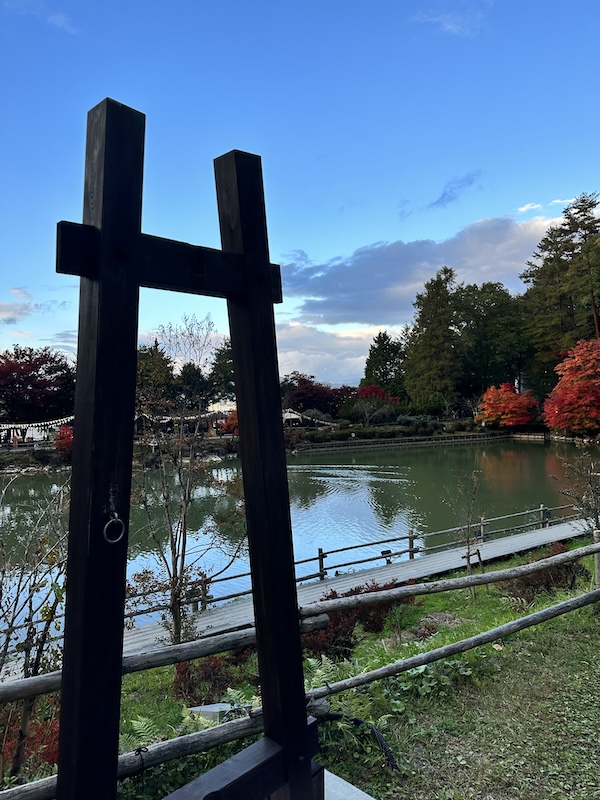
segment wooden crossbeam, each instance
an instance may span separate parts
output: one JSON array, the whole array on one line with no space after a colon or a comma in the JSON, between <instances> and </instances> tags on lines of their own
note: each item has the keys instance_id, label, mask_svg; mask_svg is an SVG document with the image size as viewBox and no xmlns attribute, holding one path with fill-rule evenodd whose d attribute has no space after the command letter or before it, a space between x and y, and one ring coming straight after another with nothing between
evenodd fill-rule
<instances>
[{"instance_id":1,"label":"wooden crossbeam","mask_svg":"<svg viewBox=\"0 0 600 800\"><path fill-rule=\"evenodd\" d=\"M267 737L265 737L185 786L168 795L164 800L265 800L276 793L286 782L287 776L285 751L283 747ZM315 755L318 751L317 725L315 719L311 719L308 726L310 741L310 755ZM323 770L320 765L312 764L312 777L318 779Z\"/></svg>"},{"instance_id":2,"label":"wooden crossbeam","mask_svg":"<svg viewBox=\"0 0 600 800\"><path fill-rule=\"evenodd\" d=\"M244 256L201 246L197 246L145 234L141 234L137 237L135 258L137 281L143 287L225 298L246 294ZM62 221L57 225L57 272L94 279L100 275L101 239L100 232L95 226ZM281 273L279 265L270 264L271 302L282 303Z\"/></svg>"}]
</instances>

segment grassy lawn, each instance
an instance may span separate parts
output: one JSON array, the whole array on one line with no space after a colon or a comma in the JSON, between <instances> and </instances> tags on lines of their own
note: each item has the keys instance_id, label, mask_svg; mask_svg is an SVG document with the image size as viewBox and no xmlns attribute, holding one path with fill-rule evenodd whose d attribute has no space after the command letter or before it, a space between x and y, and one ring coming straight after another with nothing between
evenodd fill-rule
<instances>
[{"instance_id":1,"label":"grassy lawn","mask_svg":"<svg viewBox=\"0 0 600 800\"><path fill-rule=\"evenodd\" d=\"M345 720L321 723L322 763L379 800L545 800L552 798L583 800L600 799L600 660L598 656L600 609L590 606L468 653L330 698L331 711L346 714ZM315 656L307 664L307 679L315 686L455 641L567 598L568 593L540 593L532 603L521 597L507 599L501 586L478 588L474 599L468 591L432 595L411 605L399 605L391 611L381 634L359 634L360 641L349 660L342 663ZM174 668L162 668L124 678L122 715L124 732L132 732L132 720L141 717L151 720L158 737L173 736L181 722L182 701L174 699L172 691ZM123 788L122 797L153 798L154 788L175 786L174 770L183 775L211 765L233 751L230 745L226 751L196 758L184 765L165 767ZM370 731L347 720L358 717L374 724L387 740L400 769L391 770ZM591 588L591 578L582 577L574 594ZM497 567L524 562L516 558Z\"/></svg>"},{"instance_id":2,"label":"grassy lawn","mask_svg":"<svg viewBox=\"0 0 600 800\"><path fill-rule=\"evenodd\" d=\"M380 800L600 800L600 657L600 607L591 605L455 657L400 674L329 698L329 709L334 719L320 721L321 760L327 768ZM304 663L307 688L322 686L463 639L592 588L592 558L585 561L589 574L579 576L575 589L550 591L526 584L478 587L474 598L468 589L426 596L392 607L379 633L367 633L359 626L355 632L355 648L340 662L340 648L319 641ZM234 687L244 702L258 692L256 655L241 653L209 657L179 668L165 667L124 676L122 699L122 751L142 750L148 744L201 728L201 724L185 707L222 699L228 687ZM152 769L121 784L120 800L157 800L244 747L248 741L231 744ZM43 763L50 744L38 733L36 749L23 774L25 781L51 773L52 767ZM42 731L55 721L57 708L40 699L36 711ZM390 760L368 726L354 723L358 718L375 727L389 744ZM498 569L533 559L532 555L498 563ZM180 696L173 691L176 675Z\"/></svg>"},{"instance_id":3,"label":"grassy lawn","mask_svg":"<svg viewBox=\"0 0 600 800\"><path fill-rule=\"evenodd\" d=\"M553 797L574 800L600 798L600 709L599 608L590 606L454 658L357 690L354 697L332 699L332 705L348 708L364 706L373 719L382 718L382 731L398 760L399 772L388 768L368 735L345 755L343 744L338 747L333 734L325 737L323 752L327 765L377 799L420 800L510 800L545 800ZM389 661L456 641L566 598L567 594L540 595L531 607L502 597L500 584L497 588L478 588L475 600L465 591L430 596L421 604L392 610L382 636L365 638L355 652L356 666L377 667L387 651ZM579 592L590 588L590 578L582 579ZM369 752L360 752L361 743Z\"/></svg>"}]
</instances>

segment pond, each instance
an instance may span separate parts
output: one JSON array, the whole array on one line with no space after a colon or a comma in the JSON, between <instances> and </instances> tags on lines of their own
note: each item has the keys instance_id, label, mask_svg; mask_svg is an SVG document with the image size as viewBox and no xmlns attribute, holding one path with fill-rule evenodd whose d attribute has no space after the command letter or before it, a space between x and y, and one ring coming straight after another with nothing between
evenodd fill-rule
<instances>
[{"instance_id":1,"label":"pond","mask_svg":"<svg viewBox=\"0 0 600 800\"><path fill-rule=\"evenodd\" d=\"M319 547L328 550L405 535L412 528L416 535L447 529L464 523L470 513L472 520L484 515L488 518L546 506L551 507L568 503L561 491L568 483L564 461L574 459L576 451L573 445L558 443L503 441L439 447L414 447L335 451L289 456L288 463L291 516L296 560L316 558ZM190 549L192 558L203 552L210 535L217 545L202 556L202 567L212 573L224 566L232 549L226 532L216 530L212 515L218 498L206 487L198 491L191 516L194 532ZM5 520L16 507L32 509L42 496L55 489L65 475L38 474L20 476L11 484L2 513ZM131 513L129 574L157 564L156 549L149 537L144 513L133 504ZM216 477L232 477L240 471L239 462L234 460L216 463L211 470ZM248 578L241 578L223 585L215 595L239 591L248 587ZM249 568L243 551L229 572L237 575ZM317 571L316 561L298 571L302 575ZM29 513L24 518L26 525L31 518Z\"/></svg>"}]
</instances>

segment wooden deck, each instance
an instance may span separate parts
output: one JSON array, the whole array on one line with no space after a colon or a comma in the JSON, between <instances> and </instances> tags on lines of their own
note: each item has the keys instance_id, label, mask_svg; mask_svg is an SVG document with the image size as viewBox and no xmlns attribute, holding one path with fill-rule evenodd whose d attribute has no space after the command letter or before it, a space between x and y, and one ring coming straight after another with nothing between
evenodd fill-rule
<instances>
[{"instance_id":1,"label":"wooden deck","mask_svg":"<svg viewBox=\"0 0 600 800\"><path fill-rule=\"evenodd\" d=\"M442 574L465 566L466 547L460 547L401 561L388 565L349 572L320 581L316 580L298 585L298 602L301 607L321 599L331 588L341 593L372 580L382 585L392 581L401 584L411 579L419 580L426 577ZM554 542L573 538L585 534L585 523L580 520L553 525L548 527L480 543L478 547L483 561L487 562L536 548ZM198 637L253 626L253 615L252 598L248 596L209 609L197 615L196 630ZM165 629L158 623L152 623L124 632L124 653L129 654L150 649L167 640Z\"/></svg>"}]
</instances>

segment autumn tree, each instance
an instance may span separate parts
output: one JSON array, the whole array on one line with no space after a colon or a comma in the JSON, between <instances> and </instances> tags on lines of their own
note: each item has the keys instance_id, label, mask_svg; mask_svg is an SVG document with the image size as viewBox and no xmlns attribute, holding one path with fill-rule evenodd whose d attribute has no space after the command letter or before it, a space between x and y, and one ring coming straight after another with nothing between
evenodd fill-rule
<instances>
[{"instance_id":1,"label":"autumn tree","mask_svg":"<svg viewBox=\"0 0 600 800\"><path fill-rule=\"evenodd\" d=\"M527 424L532 421L536 414L537 402L533 395L529 390L519 393L513 384L503 383L499 387L491 386L484 393L476 421L488 424L497 424L501 427L511 427Z\"/></svg>"},{"instance_id":2,"label":"autumn tree","mask_svg":"<svg viewBox=\"0 0 600 800\"><path fill-rule=\"evenodd\" d=\"M356 398L347 413L350 419L354 419L360 421L365 425L395 421L398 413L398 397L392 397L377 384L359 386Z\"/></svg>"},{"instance_id":3,"label":"autumn tree","mask_svg":"<svg viewBox=\"0 0 600 800\"><path fill-rule=\"evenodd\" d=\"M555 370L560 379L544 404L544 418L548 426L553 429L576 434L597 434L600 430L600 340L595 339L587 341L583 340L577 343L557 366Z\"/></svg>"},{"instance_id":4,"label":"autumn tree","mask_svg":"<svg viewBox=\"0 0 600 800\"><path fill-rule=\"evenodd\" d=\"M0 352L0 395L2 399L0 413L5 420L13 422L24 423L56 419L73 413L75 374L74 368L64 355L47 347L38 349L16 345L12 349Z\"/></svg>"},{"instance_id":5,"label":"autumn tree","mask_svg":"<svg viewBox=\"0 0 600 800\"><path fill-rule=\"evenodd\" d=\"M316 381L314 376L295 371L283 377L280 384L283 406L301 412L316 410L325 415L334 416L340 405L339 399L330 387Z\"/></svg>"}]
</instances>

